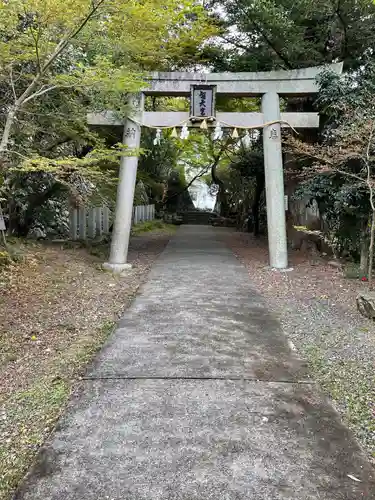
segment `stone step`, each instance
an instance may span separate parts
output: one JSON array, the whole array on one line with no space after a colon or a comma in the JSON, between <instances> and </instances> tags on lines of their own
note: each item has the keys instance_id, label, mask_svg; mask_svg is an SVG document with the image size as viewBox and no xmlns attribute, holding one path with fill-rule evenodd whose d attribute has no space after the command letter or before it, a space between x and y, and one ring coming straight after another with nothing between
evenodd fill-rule
<instances>
[{"instance_id":1,"label":"stone step","mask_svg":"<svg viewBox=\"0 0 375 500\"><path fill-rule=\"evenodd\" d=\"M208 212L190 211L179 214L183 217L182 218L184 224L199 225L208 225L210 224L210 220L212 217L212 212Z\"/></svg>"}]
</instances>

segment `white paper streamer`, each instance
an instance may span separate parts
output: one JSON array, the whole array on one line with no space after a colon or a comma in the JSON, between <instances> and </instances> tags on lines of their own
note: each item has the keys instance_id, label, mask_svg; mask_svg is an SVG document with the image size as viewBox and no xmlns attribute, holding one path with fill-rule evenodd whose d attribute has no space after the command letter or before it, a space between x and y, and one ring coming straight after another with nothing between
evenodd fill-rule
<instances>
[{"instance_id":1,"label":"white paper streamer","mask_svg":"<svg viewBox=\"0 0 375 500\"><path fill-rule=\"evenodd\" d=\"M162 134L162 130L161 129L157 129L155 138L153 142L154 145L160 145L161 141Z\"/></svg>"},{"instance_id":2,"label":"white paper streamer","mask_svg":"<svg viewBox=\"0 0 375 500\"><path fill-rule=\"evenodd\" d=\"M186 124L182 127L181 132L180 138L183 140L188 139L189 135L189 131L187 126Z\"/></svg>"},{"instance_id":3,"label":"white paper streamer","mask_svg":"<svg viewBox=\"0 0 375 500\"><path fill-rule=\"evenodd\" d=\"M213 139L214 141L219 140L221 140L223 136L223 131L221 127L220 122L218 122L214 130Z\"/></svg>"},{"instance_id":4,"label":"white paper streamer","mask_svg":"<svg viewBox=\"0 0 375 500\"><path fill-rule=\"evenodd\" d=\"M252 145L252 141L248 131L246 131L245 135L241 138L241 142L244 148L249 149L250 149Z\"/></svg>"}]
</instances>

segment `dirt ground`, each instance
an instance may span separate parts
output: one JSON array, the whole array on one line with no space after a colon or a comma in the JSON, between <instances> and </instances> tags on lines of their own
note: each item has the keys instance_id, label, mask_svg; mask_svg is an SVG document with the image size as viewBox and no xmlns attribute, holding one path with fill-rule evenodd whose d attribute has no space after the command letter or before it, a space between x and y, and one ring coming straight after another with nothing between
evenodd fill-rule
<instances>
[{"instance_id":1,"label":"dirt ground","mask_svg":"<svg viewBox=\"0 0 375 500\"><path fill-rule=\"evenodd\" d=\"M371 459L375 462L375 323L360 316L356 308L356 297L358 292L366 288L367 284L358 280L346 279L341 270L329 265L326 258L312 261L304 254L297 251L289 253L289 264L292 269L288 272L280 272L269 269L267 241L255 239L249 234L234 232L228 232L225 237L228 244L237 256L246 266L256 289L266 300L271 310L279 317L283 330L298 353L309 361L311 374L330 398L346 424L352 429L361 445L366 449Z\"/></svg>"},{"instance_id":2,"label":"dirt ground","mask_svg":"<svg viewBox=\"0 0 375 500\"><path fill-rule=\"evenodd\" d=\"M51 431L65 404L75 383L94 354L101 346L113 328L115 322L134 297L140 285L145 279L152 263L164 248L170 237L171 230L158 230L132 237L129 256L133 269L122 276L117 276L102 270L100 265L104 259L103 247L82 248L73 245L69 248L65 245L50 245L31 243L22 246L21 250L24 260L0 271L0 500L8 499L30 465L37 450Z\"/></svg>"}]
</instances>

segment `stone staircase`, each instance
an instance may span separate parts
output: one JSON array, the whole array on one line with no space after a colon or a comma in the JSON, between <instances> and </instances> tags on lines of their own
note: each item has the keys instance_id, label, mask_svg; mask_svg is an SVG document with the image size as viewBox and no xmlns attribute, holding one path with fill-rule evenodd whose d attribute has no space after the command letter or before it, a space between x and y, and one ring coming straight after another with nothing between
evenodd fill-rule
<instances>
[{"instance_id":1,"label":"stone staircase","mask_svg":"<svg viewBox=\"0 0 375 500\"><path fill-rule=\"evenodd\" d=\"M210 219L212 218L213 214L212 212L198 211L187 211L179 214L182 218L182 223L184 224L195 225L210 225Z\"/></svg>"}]
</instances>

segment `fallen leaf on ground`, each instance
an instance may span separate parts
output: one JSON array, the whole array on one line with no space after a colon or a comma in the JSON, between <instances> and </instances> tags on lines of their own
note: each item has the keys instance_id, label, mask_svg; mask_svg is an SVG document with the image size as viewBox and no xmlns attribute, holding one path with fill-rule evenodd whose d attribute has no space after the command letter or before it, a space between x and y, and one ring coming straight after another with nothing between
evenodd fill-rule
<instances>
[{"instance_id":1,"label":"fallen leaf on ground","mask_svg":"<svg viewBox=\"0 0 375 500\"><path fill-rule=\"evenodd\" d=\"M348 477L354 481L359 482L361 482L361 480L350 474L347 474Z\"/></svg>"}]
</instances>

